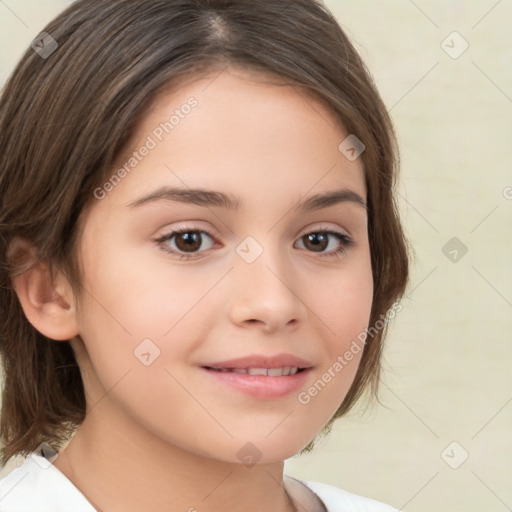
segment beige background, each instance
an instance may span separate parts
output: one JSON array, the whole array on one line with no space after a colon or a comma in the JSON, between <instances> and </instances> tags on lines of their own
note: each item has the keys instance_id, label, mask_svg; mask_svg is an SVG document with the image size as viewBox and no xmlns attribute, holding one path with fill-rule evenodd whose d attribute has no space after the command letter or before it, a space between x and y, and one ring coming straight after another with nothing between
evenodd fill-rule
<instances>
[{"instance_id":1,"label":"beige background","mask_svg":"<svg viewBox=\"0 0 512 512\"><path fill-rule=\"evenodd\" d=\"M416 253L411 285L388 338L381 403L364 413L361 406L338 424L332 434L318 443L314 453L287 461L287 472L306 479L326 482L413 511L487 512L512 510L512 445L510 433L512 424L512 269L512 149L512 2L508 0L331 0L327 2L362 53L394 118L402 149L402 173L400 201L408 234ZM0 82L4 82L20 55L45 24L70 2L62 0L0 0ZM469 457L457 470L450 467L459 465L467 451ZM456 245L445 246L454 236ZM462 244L468 249L462 256Z\"/></svg>"}]
</instances>

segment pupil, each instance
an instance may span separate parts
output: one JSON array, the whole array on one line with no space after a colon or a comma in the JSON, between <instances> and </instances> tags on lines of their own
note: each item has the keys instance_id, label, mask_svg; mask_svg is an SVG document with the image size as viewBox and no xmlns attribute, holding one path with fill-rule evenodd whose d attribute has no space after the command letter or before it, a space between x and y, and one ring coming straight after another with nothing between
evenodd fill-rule
<instances>
[{"instance_id":1,"label":"pupil","mask_svg":"<svg viewBox=\"0 0 512 512\"><path fill-rule=\"evenodd\" d=\"M328 238L325 234L317 233L313 234L307 235L307 242L312 244L312 249L316 249L320 248L320 251L324 250L327 246L328 242Z\"/></svg>"}]
</instances>

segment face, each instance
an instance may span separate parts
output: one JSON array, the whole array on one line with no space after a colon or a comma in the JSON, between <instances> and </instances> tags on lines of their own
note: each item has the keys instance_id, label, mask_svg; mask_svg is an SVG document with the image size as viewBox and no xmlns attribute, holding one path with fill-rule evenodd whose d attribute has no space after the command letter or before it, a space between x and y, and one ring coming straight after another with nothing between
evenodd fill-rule
<instances>
[{"instance_id":1,"label":"face","mask_svg":"<svg viewBox=\"0 0 512 512\"><path fill-rule=\"evenodd\" d=\"M340 406L356 374L362 350L354 350L354 341L369 323L373 285L367 228L366 191L361 160L349 161L337 147L349 135L338 126L327 109L303 89L264 82L259 76L231 68L216 77L197 78L157 98L139 125L131 149L113 170L113 177L94 193L96 198L84 218L80 251L86 292L78 311L79 333L88 357L80 361L89 403L101 400L103 410L117 410L119 430L130 425L164 443L227 462L240 462L245 450L254 450L261 462L282 460L298 452L309 443Z\"/></svg>"}]
</instances>

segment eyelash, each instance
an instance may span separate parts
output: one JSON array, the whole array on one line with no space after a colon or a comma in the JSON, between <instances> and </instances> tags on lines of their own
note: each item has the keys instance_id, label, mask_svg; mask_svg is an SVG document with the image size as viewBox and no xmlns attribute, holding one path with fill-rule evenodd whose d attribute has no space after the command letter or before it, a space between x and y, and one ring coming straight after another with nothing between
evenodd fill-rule
<instances>
[{"instance_id":1,"label":"eyelash","mask_svg":"<svg viewBox=\"0 0 512 512\"><path fill-rule=\"evenodd\" d=\"M205 230L185 227L171 231L155 240L162 250L168 253L180 256L180 261L193 259L202 251L194 253L181 253L169 248L170 247L164 243L170 241L176 236L185 233L194 233L207 234L215 243L215 237ZM346 251L350 247L354 245L353 240L347 235L343 233L331 230L323 229L318 229L306 233L301 236L300 239L312 234L325 234L334 236L340 243L339 249L329 251L331 252L317 253L319 257L324 258L341 257ZM307 251L309 252L316 253L313 251Z\"/></svg>"}]
</instances>

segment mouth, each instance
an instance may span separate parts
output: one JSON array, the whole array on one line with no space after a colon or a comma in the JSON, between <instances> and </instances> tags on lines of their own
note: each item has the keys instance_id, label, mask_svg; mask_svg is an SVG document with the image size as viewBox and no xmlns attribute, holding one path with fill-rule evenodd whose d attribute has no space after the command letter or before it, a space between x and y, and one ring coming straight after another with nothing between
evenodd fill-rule
<instances>
[{"instance_id":1,"label":"mouth","mask_svg":"<svg viewBox=\"0 0 512 512\"><path fill-rule=\"evenodd\" d=\"M204 364L199 367L216 382L224 387L220 389L230 389L258 399L267 400L284 398L298 391L307 381L314 366L308 361L289 354L281 354L276 356L251 356L220 362Z\"/></svg>"}]
</instances>

